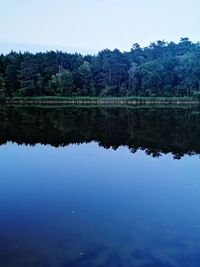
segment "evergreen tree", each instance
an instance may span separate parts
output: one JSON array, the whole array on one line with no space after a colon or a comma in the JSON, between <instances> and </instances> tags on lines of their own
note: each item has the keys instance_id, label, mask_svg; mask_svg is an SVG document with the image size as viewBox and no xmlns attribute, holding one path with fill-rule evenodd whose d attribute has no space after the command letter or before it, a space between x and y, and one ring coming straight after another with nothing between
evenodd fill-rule
<instances>
[{"instance_id":1,"label":"evergreen tree","mask_svg":"<svg viewBox=\"0 0 200 267\"><path fill-rule=\"evenodd\" d=\"M49 90L51 93L51 95L64 96L72 96L74 86L73 82L73 78L71 73L69 70L65 70L61 72L63 73L58 73L54 75L52 75L51 79L49 82Z\"/></svg>"},{"instance_id":2,"label":"evergreen tree","mask_svg":"<svg viewBox=\"0 0 200 267\"><path fill-rule=\"evenodd\" d=\"M181 38L179 43L161 41L153 42L149 46L142 48L138 43L134 44L129 52L121 52L117 49L112 50L106 49L101 51L96 55L82 55L77 53L71 54L59 51L33 54L29 53L20 53L12 52L7 55L0 55L0 90L2 95L9 96L49 96L53 95L68 96L169 96L199 96L200 92L200 43L193 43L187 38Z\"/></svg>"}]
</instances>

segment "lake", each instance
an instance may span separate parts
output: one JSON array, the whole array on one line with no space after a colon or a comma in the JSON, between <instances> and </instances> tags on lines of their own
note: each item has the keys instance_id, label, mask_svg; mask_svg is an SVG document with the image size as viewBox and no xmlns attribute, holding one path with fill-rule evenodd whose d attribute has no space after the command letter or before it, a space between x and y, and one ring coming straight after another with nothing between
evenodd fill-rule
<instances>
[{"instance_id":1,"label":"lake","mask_svg":"<svg viewBox=\"0 0 200 267\"><path fill-rule=\"evenodd\" d=\"M0 190L0 267L7 267L200 267L200 157L200 108L196 106L154 107L52 107L0 106L0 165L1 169Z\"/></svg>"}]
</instances>

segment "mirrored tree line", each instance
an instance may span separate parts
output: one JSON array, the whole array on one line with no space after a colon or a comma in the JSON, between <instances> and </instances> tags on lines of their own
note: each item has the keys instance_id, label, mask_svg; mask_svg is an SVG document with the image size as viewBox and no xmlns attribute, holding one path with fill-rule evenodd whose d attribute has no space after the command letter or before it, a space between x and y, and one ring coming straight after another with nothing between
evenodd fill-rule
<instances>
[{"instance_id":1,"label":"mirrored tree line","mask_svg":"<svg viewBox=\"0 0 200 267\"><path fill-rule=\"evenodd\" d=\"M178 159L186 155L200 154L200 111L199 107L171 108L158 108L154 107L150 108L108 108L68 107L64 108L58 107L57 108L12 106L2 105L0 109L0 145L10 141L20 144L25 144L34 145L39 143L44 145L49 144L56 147L83 143L96 142L102 147L106 149L111 148L115 150L122 146L127 147L133 154L138 150L144 150L146 154L154 157L158 157L164 154L171 153Z\"/></svg>"}]
</instances>

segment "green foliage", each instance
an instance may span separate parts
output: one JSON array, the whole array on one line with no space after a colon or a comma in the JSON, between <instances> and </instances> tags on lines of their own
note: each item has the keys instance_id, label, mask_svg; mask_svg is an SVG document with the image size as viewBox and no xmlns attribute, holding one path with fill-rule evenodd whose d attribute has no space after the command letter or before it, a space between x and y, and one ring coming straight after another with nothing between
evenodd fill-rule
<instances>
[{"instance_id":1,"label":"green foliage","mask_svg":"<svg viewBox=\"0 0 200 267\"><path fill-rule=\"evenodd\" d=\"M51 52L33 54L26 52L25 54L13 52L7 55L0 55L0 95L8 97L22 96L23 97L48 96L56 96L77 97L81 96L102 97L127 97L131 96L142 97L195 97L199 100L200 84L200 43L193 43L187 38L181 38L180 42L176 44L172 42L168 43L163 41L159 41L152 43L147 47L142 48L138 43L134 44L129 52L121 52L117 49L113 50L106 49L93 56L89 55L83 56L77 53L71 54L60 52Z\"/></svg>"},{"instance_id":2,"label":"green foliage","mask_svg":"<svg viewBox=\"0 0 200 267\"><path fill-rule=\"evenodd\" d=\"M3 96L5 96L6 92L5 82L3 77L1 75L0 77L0 97Z\"/></svg>"},{"instance_id":3,"label":"green foliage","mask_svg":"<svg viewBox=\"0 0 200 267\"><path fill-rule=\"evenodd\" d=\"M79 90L79 94L85 96L90 95L93 93L91 92L92 86L92 79L91 64L89 62L85 61L84 62L78 69L78 76Z\"/></svg>"},{"instance_id":4,"label":"green foliage","mask_svg":"<svg viewBox=\"0 0 200 267\"><path fill-rule=\"evenodd\" d=\"M72 92L74 87L72 74L71 73L69 70L65 70L60 73L58 73L54 75L52 75L51 79L49 82L49 91L50 95L65 96L72 96Z\"/></svg>"}]
</instances>

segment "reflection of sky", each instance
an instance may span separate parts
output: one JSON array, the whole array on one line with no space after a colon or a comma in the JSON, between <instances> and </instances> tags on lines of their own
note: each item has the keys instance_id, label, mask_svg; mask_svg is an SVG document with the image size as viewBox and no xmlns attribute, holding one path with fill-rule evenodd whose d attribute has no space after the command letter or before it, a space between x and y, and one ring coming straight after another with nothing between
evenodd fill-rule
<instances>
[{"instance_id":1,"label":"reflection of sky","mask_svg":"<svg viewBox=\"0 0 200 267\"><path fill-rule=\"evenodd\" d=\"M6 261L5 257L1 257L5 251L10 259L13 254L13 250L17 247L19 260L25 259L26 264L34 260L43 257L49 262L56 261L55 266L66 266L60 265L60 261L67 263L71 262L72 266L95 266L93 262L105 263L101 266L112 266L116 261L123 266L129 267L136 263L140 266L185 266L196 267L200 245L200 181L198 172L199 160L198 156L186 157L180 160L174 160L171 155L164 156L157 159L151 157L140 151L132 155L127 148L121 148L116 151L99 148L97 144L70 145L64 148L56 148L38 145L34 147L24 146L9 143L0 147L0 165L1 169L0 192L0 234L1 238L0 251L4 248L0 255L0 260ZM144 265L150 263L155 265Z\"/></svg>"}]
</instances>

